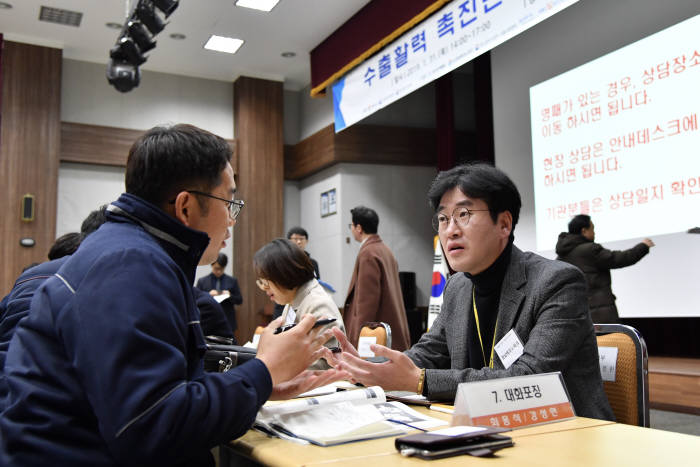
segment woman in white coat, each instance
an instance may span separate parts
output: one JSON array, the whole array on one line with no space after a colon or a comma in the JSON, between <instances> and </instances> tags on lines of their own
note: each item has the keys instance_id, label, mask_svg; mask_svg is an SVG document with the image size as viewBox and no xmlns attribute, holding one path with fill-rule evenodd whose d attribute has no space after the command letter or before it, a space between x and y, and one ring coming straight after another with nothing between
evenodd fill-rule
<instances>
[{"instance_id":1,"label":"woman in white coat","mask_svg":"<svg viewBox=\"0 0 700 467\"><path fill-rule=\"evenodd\" d=\"M310 313L318 319L329 318L335 318L336 322L326 325L326 329L336 327L345 332L343 320L337 306L314 276L314 268L307 254L295 244L283 238L278 238L267 244L256 252L253 259L255 271L257 276L256 283L268 296L274 302L286 306L281 316L284 325L299 322L305 315ZM316 369L325 369L330 368L324 360L318 360L309 368ZM338 345L336 339L332 338L325 345L330 348Z\"/></svg>"}]
</instances>

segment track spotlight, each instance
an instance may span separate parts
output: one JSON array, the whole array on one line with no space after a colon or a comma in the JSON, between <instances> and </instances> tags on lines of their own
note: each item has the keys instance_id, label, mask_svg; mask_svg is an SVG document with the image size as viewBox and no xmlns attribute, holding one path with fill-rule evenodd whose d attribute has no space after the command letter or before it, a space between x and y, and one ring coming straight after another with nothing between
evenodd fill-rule
<instances>
[{"instance_id":1,"label":"track spotlight","mask_svg":"<svg viewBox=\"0 0 700 467\"><path fill-rule=\"evenodd\" d=\"M119 91L124 93L130 91L140 83L140 71L137 66L121 61L110 59L107 69L106 75L109 83Z\"/></svg>"},{"instance_id":2,"label":"track spotlight","mask_svg":"<svg viewBox=\"0 0 700 467\"><path fill-rule=\"evenodd\" d=\"M161 10L164 14L166 18L170 16L174 10L178 7L180 1L176 0L153 0L153 2L157 8Z\"/></svg>"},{"instance_id":3,"label":"track spotlight","mask_svg":"<svg viewBox=\"0 0 700 467\"><path fill-rule=\"evenodd\" d=\"M143 24L137 21L129 21L128 26L128 30L130 35L133 39L142 54L151 50L156 47L156 41L152 39L152 38L147 29Z\"/></svg>"},{"instance_id":4,"label":"track spotlight","mask_svg":"<svg viewBox=\"0 0 700 467\"><path fill-rule=\"evenodd\" d=\"M125 36L127 37L122 37L118 40L116 45L110 50L110 58L120 61L124 61L136 66L143 64L147 59L143 56L139 48L131 37Z\"/></svg>"},{"instance_id":5,"label":"track spotlight","mask_svg":"<svg viewBox=\"0 0 700 467\"><path fill-rule=\"evenodd\" d=\"M127 92L138 86L140 82L140 71L138 67L148 59L144 54L157 46L154 36L161 32L166 26L164 19L171 15L179 5L179 0L139 0L128 15L115 45L110 50L110 59L108 63L106 75L109 83L121 92Z\"/></svg>"},{"instance_id":6,"label":"track spotlight","mask_svg":"<svg viewBox=\"0 0 700 467\"><path fill-rule=\"evenodd\" d=\"M141 0L136 9L135 14L142 24L146 26L152 35L156 35L164 29L165 25L164 21L158 16L152 3Z\"/></svg>"}]
</instances>

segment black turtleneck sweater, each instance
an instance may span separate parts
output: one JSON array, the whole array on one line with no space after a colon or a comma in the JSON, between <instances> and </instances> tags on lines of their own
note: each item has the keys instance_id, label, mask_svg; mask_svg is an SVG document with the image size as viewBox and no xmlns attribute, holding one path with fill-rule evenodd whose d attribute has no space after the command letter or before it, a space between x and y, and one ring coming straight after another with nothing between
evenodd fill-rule
<instances>
[{"instance_id":1,"label":"black turtleneck sweater","mask_svg":"<svg viewBox=\"0 0 700 467\"><path fill-rule=\"evenodd\" d=\"M475 320L473 306L467 311L472 317L468 322L467 337L468 341L467 346L469 354L469 367L476 369L488 367L493 344L502 285L510 260L512 245L510 240L506 247L494 263L485 270L476 275L464 273L473 283L479 322L479 327L483 344L482 350ZM498 360L498 355L494 353L494 362ZM471 289L468 293L472 293Z\"/></svg>"}]
</instances>

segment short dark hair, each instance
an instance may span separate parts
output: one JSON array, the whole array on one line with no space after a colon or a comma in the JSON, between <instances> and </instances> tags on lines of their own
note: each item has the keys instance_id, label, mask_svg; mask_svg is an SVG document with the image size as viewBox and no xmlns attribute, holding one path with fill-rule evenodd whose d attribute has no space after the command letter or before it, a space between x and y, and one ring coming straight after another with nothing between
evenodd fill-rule
<instances>
[{"instance_id":1,"label":"short dark hair","mask_svg":"<svg viewBox=\"0 0 700 467\"><path fill-rule=\"evenodd\" d=\"M294 235L299 235L304 237L308 240L309 237L307 231L303 228L299 226L297 226L290 228L286 235L287 239L289 239Z\"/></svg>"},{"instance_id":2,"label":"short dark hair","mask_svg":"<svg viewBox=\"0 0 700 467\"><path fill-rule=\"evenodd\" d=\"M581 230L585 228L589 228L591 224L591 219L589 215L580 214L572 218L568 225L568 229L569 233L574 234L581 234Z\"/></svg>"},{"instance_id":3,"label":"short dark hair","mask_svg":"<svg viewBox=\"0 0 700 467\"><path fill-rule=\"evenodd\" d=\"M362 206L358 206L352 209L351 208L352 222L353 224L361 226L363 231L368 234L376 234L378 230L379 218L377 214L373 209Z\"/></svg>"},{"instance_id":4,"label":"short dark hair","mask_svg":"<svg viewBox=\"0 0 700 467\"><path fill-rule=\"evenodd\" d=\"M126 191L143 199L161 208L181 190L194 189L207 192L221 183L221 173L231 158L231 149L223 138L189 124L178 124L170 127L161 126L152 128L134 142L129 152L125 179ZM205 201L197 197L205 210Z\"/></svg>"},{"instance_id":5,"label":"short dark hair","mask_svg":"<svg viewBox=\"0 0 700 467\"><path fill-rule=\"evenodd\" d=\"M259 278L270 280L276 284L287 289L293 289L302 285L314 278L314 268L308 255L289 240L282 238L278 238L265 245L256 252L253 259L255 272Z\"/></svg>"},{"instance_id":6,"label":"short dark hair","mask_svg":"<svg viewBox=\"0 0 700 467\"><path fill-rule=\"evenodd\" d=\"M228 262L228 260L227 255L223 253L219 253L216 260L211 264L218 264L223 268L225 268Z\"/></svg>"},{"instance_id":7,"label":"short dark hair","mask_svg":"<svg viewBox=\"0 0 700 467\"><path fill-rule=\"evenodd\" d=\"M428 192L428 197L430 205L435 212L439 207L441 198L448 191L456 187L463 193L471 198L480 199L486 203L493 221L495 224L500 213L506 211L510 212L512 217L512 224L511 237L519 218L519 214L521 206L521 197L514 183L504 172L492 165L482 162L470 162L439 173L433 181Z\"/></svg>"},{"instance_id":8,"label":"short dark hair","mask_svg":"<svg viewBox=\"0 0 700 467\"><path fill-rule=\"evenodd\" d=\"M80 232L71 232L58 237L48 252L48 260L54 260L65 256L72 255L78 248L83 238Z\"/></svg>"},{"instance_id":9,"label":"short dark hair","mask_svg":"<svg viewBox=\"0 0 700 467\"><path fill-rule=\"evenodd\" d=\"M88 215L84 220L81 225L80 233L84 236L86 236L92 233L97 230L100 226L106 222L106 214L107 204L101 206L97 209L88 214Z\"/></svg>"}]
</instances>

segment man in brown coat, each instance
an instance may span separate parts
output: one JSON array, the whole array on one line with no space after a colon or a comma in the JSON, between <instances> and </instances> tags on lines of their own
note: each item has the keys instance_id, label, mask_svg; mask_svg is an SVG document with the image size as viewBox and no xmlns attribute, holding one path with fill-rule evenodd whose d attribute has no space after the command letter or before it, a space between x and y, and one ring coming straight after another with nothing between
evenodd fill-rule
<instances>
[{"instance_id":1,"label":"man in brown coat","mask_svg":"<svg viewBox=\"0 0 700 467\"><path fill-rule=\"evenodd\" d=\"M390 324L393 349L402 351L410 348L410 337L398 273L398 264L391 251L382 241L377 232L379 220L377 213L370 208L359 206L351 210L352 218L351 230L355 240L362 243L356 261L344 307L344 320L348 338L353 344L357 344L361 327L368 322L384 322Z\"/></svg>"}]
</instances>

